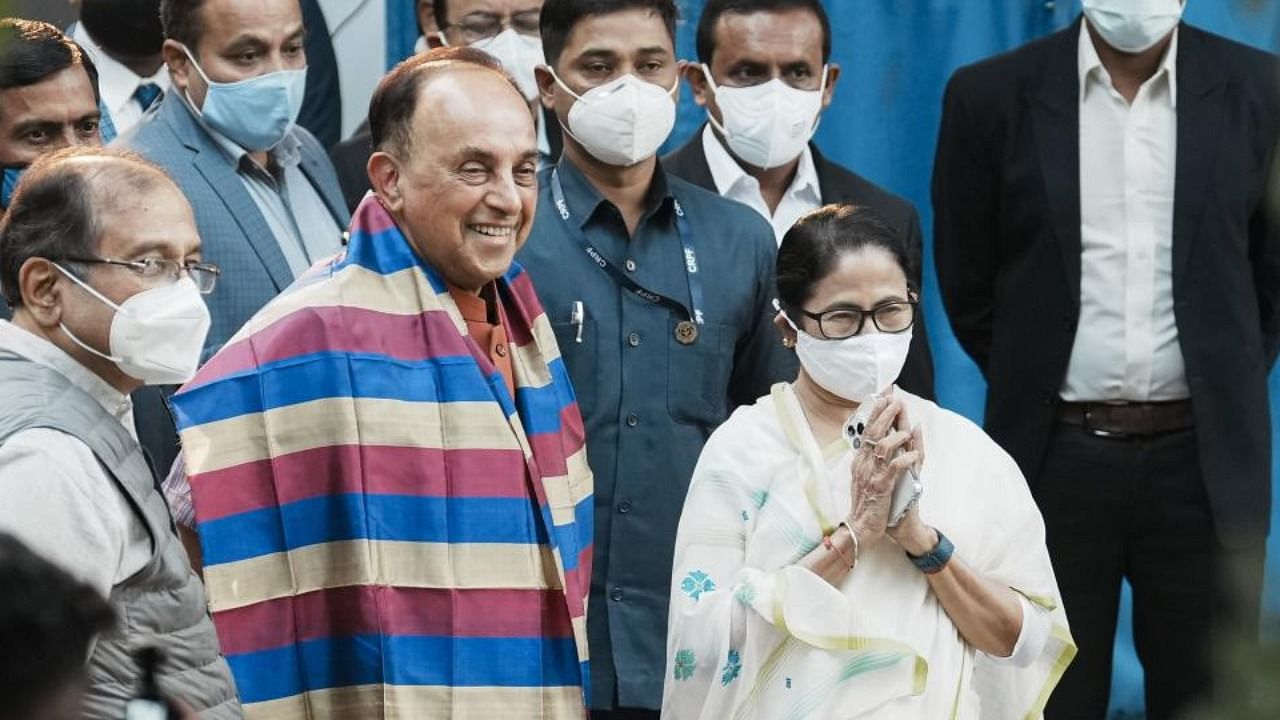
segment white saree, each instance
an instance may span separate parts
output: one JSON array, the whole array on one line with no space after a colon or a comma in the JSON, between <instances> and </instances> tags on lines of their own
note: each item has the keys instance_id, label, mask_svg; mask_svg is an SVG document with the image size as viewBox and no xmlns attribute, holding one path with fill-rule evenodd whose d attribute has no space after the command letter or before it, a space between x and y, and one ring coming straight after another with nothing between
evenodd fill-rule
<instances>
[{"instance_id":1,"label":"white saree","mask_svg":"<svg viewBox=\"0 0 1280 720\"><path fill-rule=\"evenodd\" d=\"M663 718L669 720L776 720L823 719L1018 720L1040 718L1044 704L1075 652L1044 541L1043 522L1016 463L977 427L958 415L897 389L913 421L922 427L926 457L922 472L921 518L953 540L957 555L986 577L1023 595L1024 629L1012 659L991 658L967 645L930 589L925 577L890 538L863 550L858 565L837 588L797 564L849 512L852 454L843 443L821 450L809 430L791 386L782 383L753 406L741 408L709 439L696 467L679 526L673 569Z\"/></svg>"}]
</instances>

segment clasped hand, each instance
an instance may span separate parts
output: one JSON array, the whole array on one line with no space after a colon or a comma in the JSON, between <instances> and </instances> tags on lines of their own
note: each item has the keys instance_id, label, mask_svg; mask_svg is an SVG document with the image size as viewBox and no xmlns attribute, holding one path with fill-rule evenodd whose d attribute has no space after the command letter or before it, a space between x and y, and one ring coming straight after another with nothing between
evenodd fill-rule
<instances>
[{"instance_id":1,"label":"clasped hand","mask_svg":"<svg viewBox=\"0 0 1280 720\"><path fill-rule=\"evenodd\" d=\"M890 395L877 399L852 463L851 512L847 522L857 535L860 546L864 552L887 534L911 555L926 554L936 543L936 533L919 519L918 503L913 503L897 526L888 527L892 498L897 479L910 468L920 469L924 459L924 446L921 428L911 426L907 409L900 400Z\"/></svg>"}]
</instances>

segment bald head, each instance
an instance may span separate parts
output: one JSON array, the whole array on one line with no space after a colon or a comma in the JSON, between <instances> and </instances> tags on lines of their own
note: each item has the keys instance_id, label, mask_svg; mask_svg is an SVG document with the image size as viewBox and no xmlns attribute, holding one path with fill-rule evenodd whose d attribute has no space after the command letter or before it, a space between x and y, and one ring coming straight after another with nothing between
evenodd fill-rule
<instances>
[{"instance_id":1,"label":"bald head","mask_svg":"<svg viewBox=\"0 0 1280 720\"><path fill-rule=\"evenodd\" d=\"M444 47L414 56L401 63L382 79L375 91L370 104L369 119L372 144L375 150L400 154L411 153L416 133L431 131L430 121L414 128L420 107L430 108L431 119L445 120L456 115L455 107L445 103L458 98L433 98L427 89L440 79L454 77L468 78L463 83L477 82L484 74L500 80L513 91L520 107L532 117L522 95L515 83L503 70L500 63L488 53L469 47ZM449 88L459 87L454 82ZM504 102L502 112L506 111Z\"/></svg>"},{"instance_id":2,"label":"bald head","mask_svg":"<svg viewBox=\"0 0 1280 720\"><path fill-rule=\"evenodd\" d=\"M20 269L31 258L97 257L104 228L135 212L145 198L149 202L162 201L173 206L170 214L177 218L192 218L190 207L182 193L163 170L140 156L123 150L99 147L66 149L41 157L25 173L0 225L0 287L9 303L16 307L22 304L19 282ZM173 228L174 235L180 235L182 228Z\"/></svg>"}]
</instances>

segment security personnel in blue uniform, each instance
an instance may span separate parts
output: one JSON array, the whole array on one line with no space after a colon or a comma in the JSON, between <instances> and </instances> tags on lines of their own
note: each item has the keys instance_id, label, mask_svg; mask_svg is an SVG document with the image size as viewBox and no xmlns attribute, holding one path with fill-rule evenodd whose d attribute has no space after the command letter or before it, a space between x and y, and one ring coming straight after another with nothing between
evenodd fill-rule
<instances>
[{"instance_id":1,"label":"security personnel in blue uniform","mask_svg":"<svg viewBox=\"0 0 1280 720\"><path fill-rule=\"evenodd\" d=\"M540 173L539 205L533 230L517 259L530 273L555 333L586 424L588 458L596 479L595 552L589 618L593 718L658 718L665 668L665 632L674 537L687 487L703 443L736 405L753 402L775 382L795 377L795 361L772 326L774 239L770 225L750 209L666 174L655 154L673 126L679 69L674 53L675 4L670 0L547 0L542 9L541 32L547 65L537 70L541 99L564 127L564 151L558 163Z\"/></svg>"}]
</instances>

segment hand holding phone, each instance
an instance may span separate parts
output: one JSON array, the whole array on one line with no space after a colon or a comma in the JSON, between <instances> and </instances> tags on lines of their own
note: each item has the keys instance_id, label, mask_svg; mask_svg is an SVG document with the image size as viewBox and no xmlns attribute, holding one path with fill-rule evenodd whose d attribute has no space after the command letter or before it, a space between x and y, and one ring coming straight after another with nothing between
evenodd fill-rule
<instances>
[{"instance_id":1,"label":"hand holding phone","mask_svg":"<svg viewBox=\"0 0 1280 720\"><path fill-rule=\"evenodd\" d=\"M915 467L907 467L895 481L887 522L888 527L896 527L910 508L923 494L923 486ZM864 401L845 423L843 434L846 441L855 452L868 441L863 437L880 397L876 395ZM891 461L903 454L904 450L898 447L887 461Z\"/></svg>"}]
</instances>

